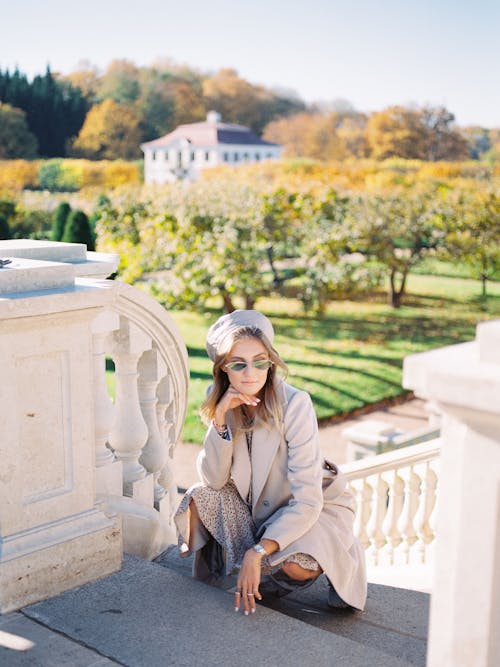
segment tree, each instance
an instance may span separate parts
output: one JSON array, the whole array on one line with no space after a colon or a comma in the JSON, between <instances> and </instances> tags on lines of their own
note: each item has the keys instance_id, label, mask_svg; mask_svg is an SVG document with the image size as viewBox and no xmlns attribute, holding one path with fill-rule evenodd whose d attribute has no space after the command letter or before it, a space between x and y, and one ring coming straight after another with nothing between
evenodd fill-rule
<instances>
[{"instance_id":1,"label":"tree","mask_svg":"<svg viewBox=\"0 0 500 667\"><path fill-rule=\"evenodd\" d=\"M0 240L7 240L11 238L11 233L9 224L6 217L2 215L0 215Z\"/></svg>"},{"instance_id":2,"label":"tree","mask_svg":"<svg viewBox=\"0 0 500 667\"><path fill-rule=\"evenodd\" d=\"M369 117L366 128L366 135L371 154L376 159L384 159L396 156L411 159L424 159L428 137L428 133L422 123L418 112L399 106L391 106L383 111L374 113Z\"/></svg>"},{"instance_id":3,"label":"tree","mask_svg":"<svg viewBox=\"0 0 500 667\"><path fill-rule=\"evenodd\" d=\"M203 96L205 107L220 112L224 121L238 123L252 128L255 132L260 133L267 124L281 112L285 111L289 114L304 109L304 104L294 99L286 98L263 87L254 85L239 76L236 70L228 68L219 70L216 75L206 78L203 82Z\"/></svg>"},{"instance_id":4,"label":"tree","mask_svg":"<svg viewBox=\"0 0 500 667\"><path fill-rule=\"evenodd\" d=\"M308 157L320 160L340 160L350 156L363 157L367 154L366 140L364 136L365 116L356 112L341 112L319 113L303 112L289 118L280 118L267 125L262 136L267 140L284 145L285 149L285 155L291 157Z\"/></svg>"},{"instance_id":5,"label":"tree","mask_svg":"<svg viewBox=\"0 0 500 667\"><path fill-rule=\"evenodd\" d=\"M87 61L82 61L76 70L60 78L60 80L68 83L74 88L78 88L83 96L90 105L97 101L97 93L99 76L97 68Z\"/></svg>"},{"instance_id":6,"label":"tree","mask_svg":"<svg viewBox=\"0 0 500 667\"><path fill-rule=\"evenodd\" d=\"M422 122L427 131L427 139L425 143L425 155L424 159L431 161L446 160L458 160L465 159L468 154L467 140L452 126L456 117L444 107L424 107L419 113Z\"/></svg>"},{"instance_id":7,"label":"tree","mask_svg":"<svg viewBox=\"0 0 500 667\"><path fill-rule=\"evenodd\" d=\"M4 73L0 72L0 101L22 109L26 114L26 118L29 129L35 136L38 142L39 153L44 157L64 156L66 152L66 143L77 134L83 122L88 106L80 90L63 80L58 81L47 67L46 73L35 77L32 82L28 82L27 77L17 70L11 75L8 71Z\"/></svg>"},{"instance_id":8,"label":"tree","mask_svg":"<svg viewBox=\"0 0 500 667\"><path fill-rule=\"evenodd\" d=\"M92 107L86 117L82 128L73 146L76 151L86 157L94 159L114 159L118 158L133 159L140 156L140 150L141 134L139 125L140 119L137 112L123 105L116 104L113 100L109 99Z\"/></svg>"},{"instance_id":9,"label":"tree","mask_svg":"<svg viewBox=\"0 0 500 667\"><path fill-rule=\"evenodd\" d=\"M4 104L0 103L0 159L7 159L18 158L31 159L37 156L37 141L34 135L30 131L26 120L26 116L25 112L8 104Z\"/></svg>"},{"instance_id":10,"label":"tree","mask_svg":"<svg viewBox=\"0 0 500 667\"><path fill-rule=\"evenodd\" d=\"M481 295L484 300L487 295L487 281L497 277L500 271L500 198L496 192L488 189L480 190L475 189L470 191L460 191L455 197L455 202L447 218L444 255L455 262L458 258L469 266L472 276L481 281Z\"/></svg>"},{"instance_id":11,"label":"tree","mask_svg":"<svg viewBox=\"0 0 500 667\"><path fill-rule=\"evenodd\" d=\"M57 207L54 212L52 219L52 230L51 237L53 241L61 241L63 237L67 220L69 215L71 211L71 205L67 202L61 202Z\"/></svg>"},{"instance_id":12,"label":"tree","mask_svg":"<svg viewBox=\"0 0 500 667\"><path fill-rule=\"evenodd\" d=\"M63 236L61 240L62 242L71 243L82 243L86 245L88 250L95 251L95 244L92 235L88 217L82 210L74 210L69 215L65 225Z\"/></svg>"},{"instance_id":13,"label":"tree","mask_svg":"<svg viewBox=\"0 0 500 667\"><path fill-rule=\"evenodd\" d=\"M110 99L118 104L129 105L133 104L138 98L140 93L139 74L139 68L133 63L124 59L116 59L111 62L104 73L99 79L97 83L97 96L100 101Z\"/></svg>"},{"instance_id":14,"label":"tree","mask_svg":"<svg viewBox=\"0 0 500 667\"><path fill-rule=\"evenodd\" d=\"M389 197L382 197L377 195L360 197L351 201L343 230L347 248L352 252L358 252L381 263L388 270L389 286L389 303L396 308L400 307L405 293L406 281L411 268L430 250L438 248L442 245L444 235L442 222L446 209L445 203L440 200L438 194L431 191L416 191L411 194L406 193L402 195L394 194Z\"/></svg>"},{"instance_id":15,"label":"tree","mask_svg":"<svg viewBox=\"0 0 500 667\"><path fill-rule=\"evenodd\" d=\"M400 106L391 106L381 112L373 113L368 120L366 128L366 136L372 157L376 159L386 159L394 156L409 159L419 159L432 161L464 159L467 155L467 142L453 126L454 115L443 107L424 107L420 109L410 109Z\"/></svg>"}]
</instances>

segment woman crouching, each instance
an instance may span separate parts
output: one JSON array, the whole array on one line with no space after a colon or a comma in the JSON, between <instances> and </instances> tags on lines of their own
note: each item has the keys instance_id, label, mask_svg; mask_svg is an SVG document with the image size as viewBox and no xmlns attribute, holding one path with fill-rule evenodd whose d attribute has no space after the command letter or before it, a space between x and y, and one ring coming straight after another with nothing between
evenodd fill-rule
<instances>
[{"instance_id":1,"label":"woman crouching","mask_svg":"<svg viewBox=\"0 0 500 667\"><path fill-rule=\"evenodd\" d=\"M270 321L262 313L252 310L238 310L220 318L207 332L207 352L213 363L213 383L201 411L208 424L203 449L198 456L197 467L202 482L191 487L182 500L175 517L182 556L195 552L193 575L200 580L215 584L236 567L239 571L234 601L235 610L243 609L246 615L256 611L256 600L269 593L281 596L312 584L324 572L329 584L328 603L332 608L347 607L363 610L366 598L366 577L364 553L353 533L354 505L352 494L346 489L346 479L336 466L323 460L320 451L316 418L309 395L284 382L278 375L278 369L286 374L287 368L273 347L274 332Z\"/></svg>"}]
</instances>

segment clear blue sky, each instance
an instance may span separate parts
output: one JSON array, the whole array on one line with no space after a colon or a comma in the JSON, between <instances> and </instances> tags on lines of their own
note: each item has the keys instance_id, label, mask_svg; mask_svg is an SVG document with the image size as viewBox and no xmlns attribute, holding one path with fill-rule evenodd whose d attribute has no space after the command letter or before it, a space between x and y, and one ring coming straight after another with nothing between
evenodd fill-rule
<instances>
[{"instance_id":1,"label":"clear blue sky","mask_svg":"<svg viewBox=\"0 0 500 667\"><path fill-rule=\"evenodd\" d=\"M453 112L460 125L476 124L500 128L500 0L239 0L62 0L0 0L0 69L18 67L31 77L44 71L48 63L54 71L68 73L86 59L103 70L114 58L126 58L140 65L147 65L164 56L208 72L231 66L250 82L293 89L306 101L348 99L359 111L375 111L392 104L443 105Z\"/></svg>"}]
</instances>

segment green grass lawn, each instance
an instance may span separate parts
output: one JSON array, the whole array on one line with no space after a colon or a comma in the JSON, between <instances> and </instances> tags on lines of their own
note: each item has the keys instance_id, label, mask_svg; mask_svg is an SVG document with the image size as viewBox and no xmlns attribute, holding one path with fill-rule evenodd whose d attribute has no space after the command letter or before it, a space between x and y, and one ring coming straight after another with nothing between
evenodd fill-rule
<instances>
[{"instance_id":1,"label":"green grass lawn","mask_svg":"<svg viewBox=\"0 0 500 667\"><path fill-rule=\"evenodd\" d=\"M305 316L297 301L278 299L260 299L256 306L272 319L276 333L275 345L290 369L289 382L310 392L320 421L405 393L401 386L402 361L406 355L432 348L473 339L478 321L500 316L500 284L490 284L487 304L479 301L480 287L477 281L412 274L409 279L408 294L403 306L396 310L387 305L385 295L376 295L368 301L340 301L331 303L324 317ZM211 379L211 363L204 352L206 330L221 312L215 309L204 314L181 311L170 312L182 334L188 348L191 375L188 415L183 434L185 441L201 442L204 430L197 413Z\"/></svg>"}]
</instances>

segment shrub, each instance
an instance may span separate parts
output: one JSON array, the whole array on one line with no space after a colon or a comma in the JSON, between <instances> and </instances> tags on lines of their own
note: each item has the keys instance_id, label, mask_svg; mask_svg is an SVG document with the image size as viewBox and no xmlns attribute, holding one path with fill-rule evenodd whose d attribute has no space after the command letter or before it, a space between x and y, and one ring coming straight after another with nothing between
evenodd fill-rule
<instances>
[{"instance_id":1,"label":"shrub","mask_svg":"<svg viewBox=\"0 0 500 667\"><path fill-rule=\"evenodd\" d=\"M48 160L41 165L38 174L38 181L41 188L52 192L63 191L74 191L78 190L78 183L74 173L64 165L64 161L60 158Z\"/></svg>"},{"instance_id":2,"label":"shrub","mask_svg":"<svg viewBox=\"0 0 500 667\"><path fill-rule=\"evenodd\" d=\"M2 215L0 215L0 240L6 240L11 238L11 233L9 224L6 217Z\"/></svg>"},{"instance_id":3,"label":"shrub","mask_svg":"<svg viewBox=\"0 0 500 667\"><path fill-rule=\"evenodd\" d=\"M37 178L40 162L38 161L12 160L0 161L0 190L5 190L9 192L14 191L21 191L28 188L35 188L38 184L38 178Z\"/></svg>"},{"instance_id":4,"label":"shrub","mask_svg":"<svg viewBox=\"0 0 500 667\"><path fill-rule=\"evenodd\" d=\"M71 207L68 202L61 202L57 207L54 212L52 219L52 241L61 241L64 233L66 223L69 215L71 211Z\"/></svg>"},{"instance_id":5,"label":"shrub","mask_svg":"<svg viewBox=\"0 0 500 667\"><path fill-rule=\"evenodd\" d=\"M61 241L71 243L82 243L86 245L88 250L95 250L95 245L94 240L92 235L88 217L82 210L74 210L69 214Z\"/></svg>"}]
</instances>

